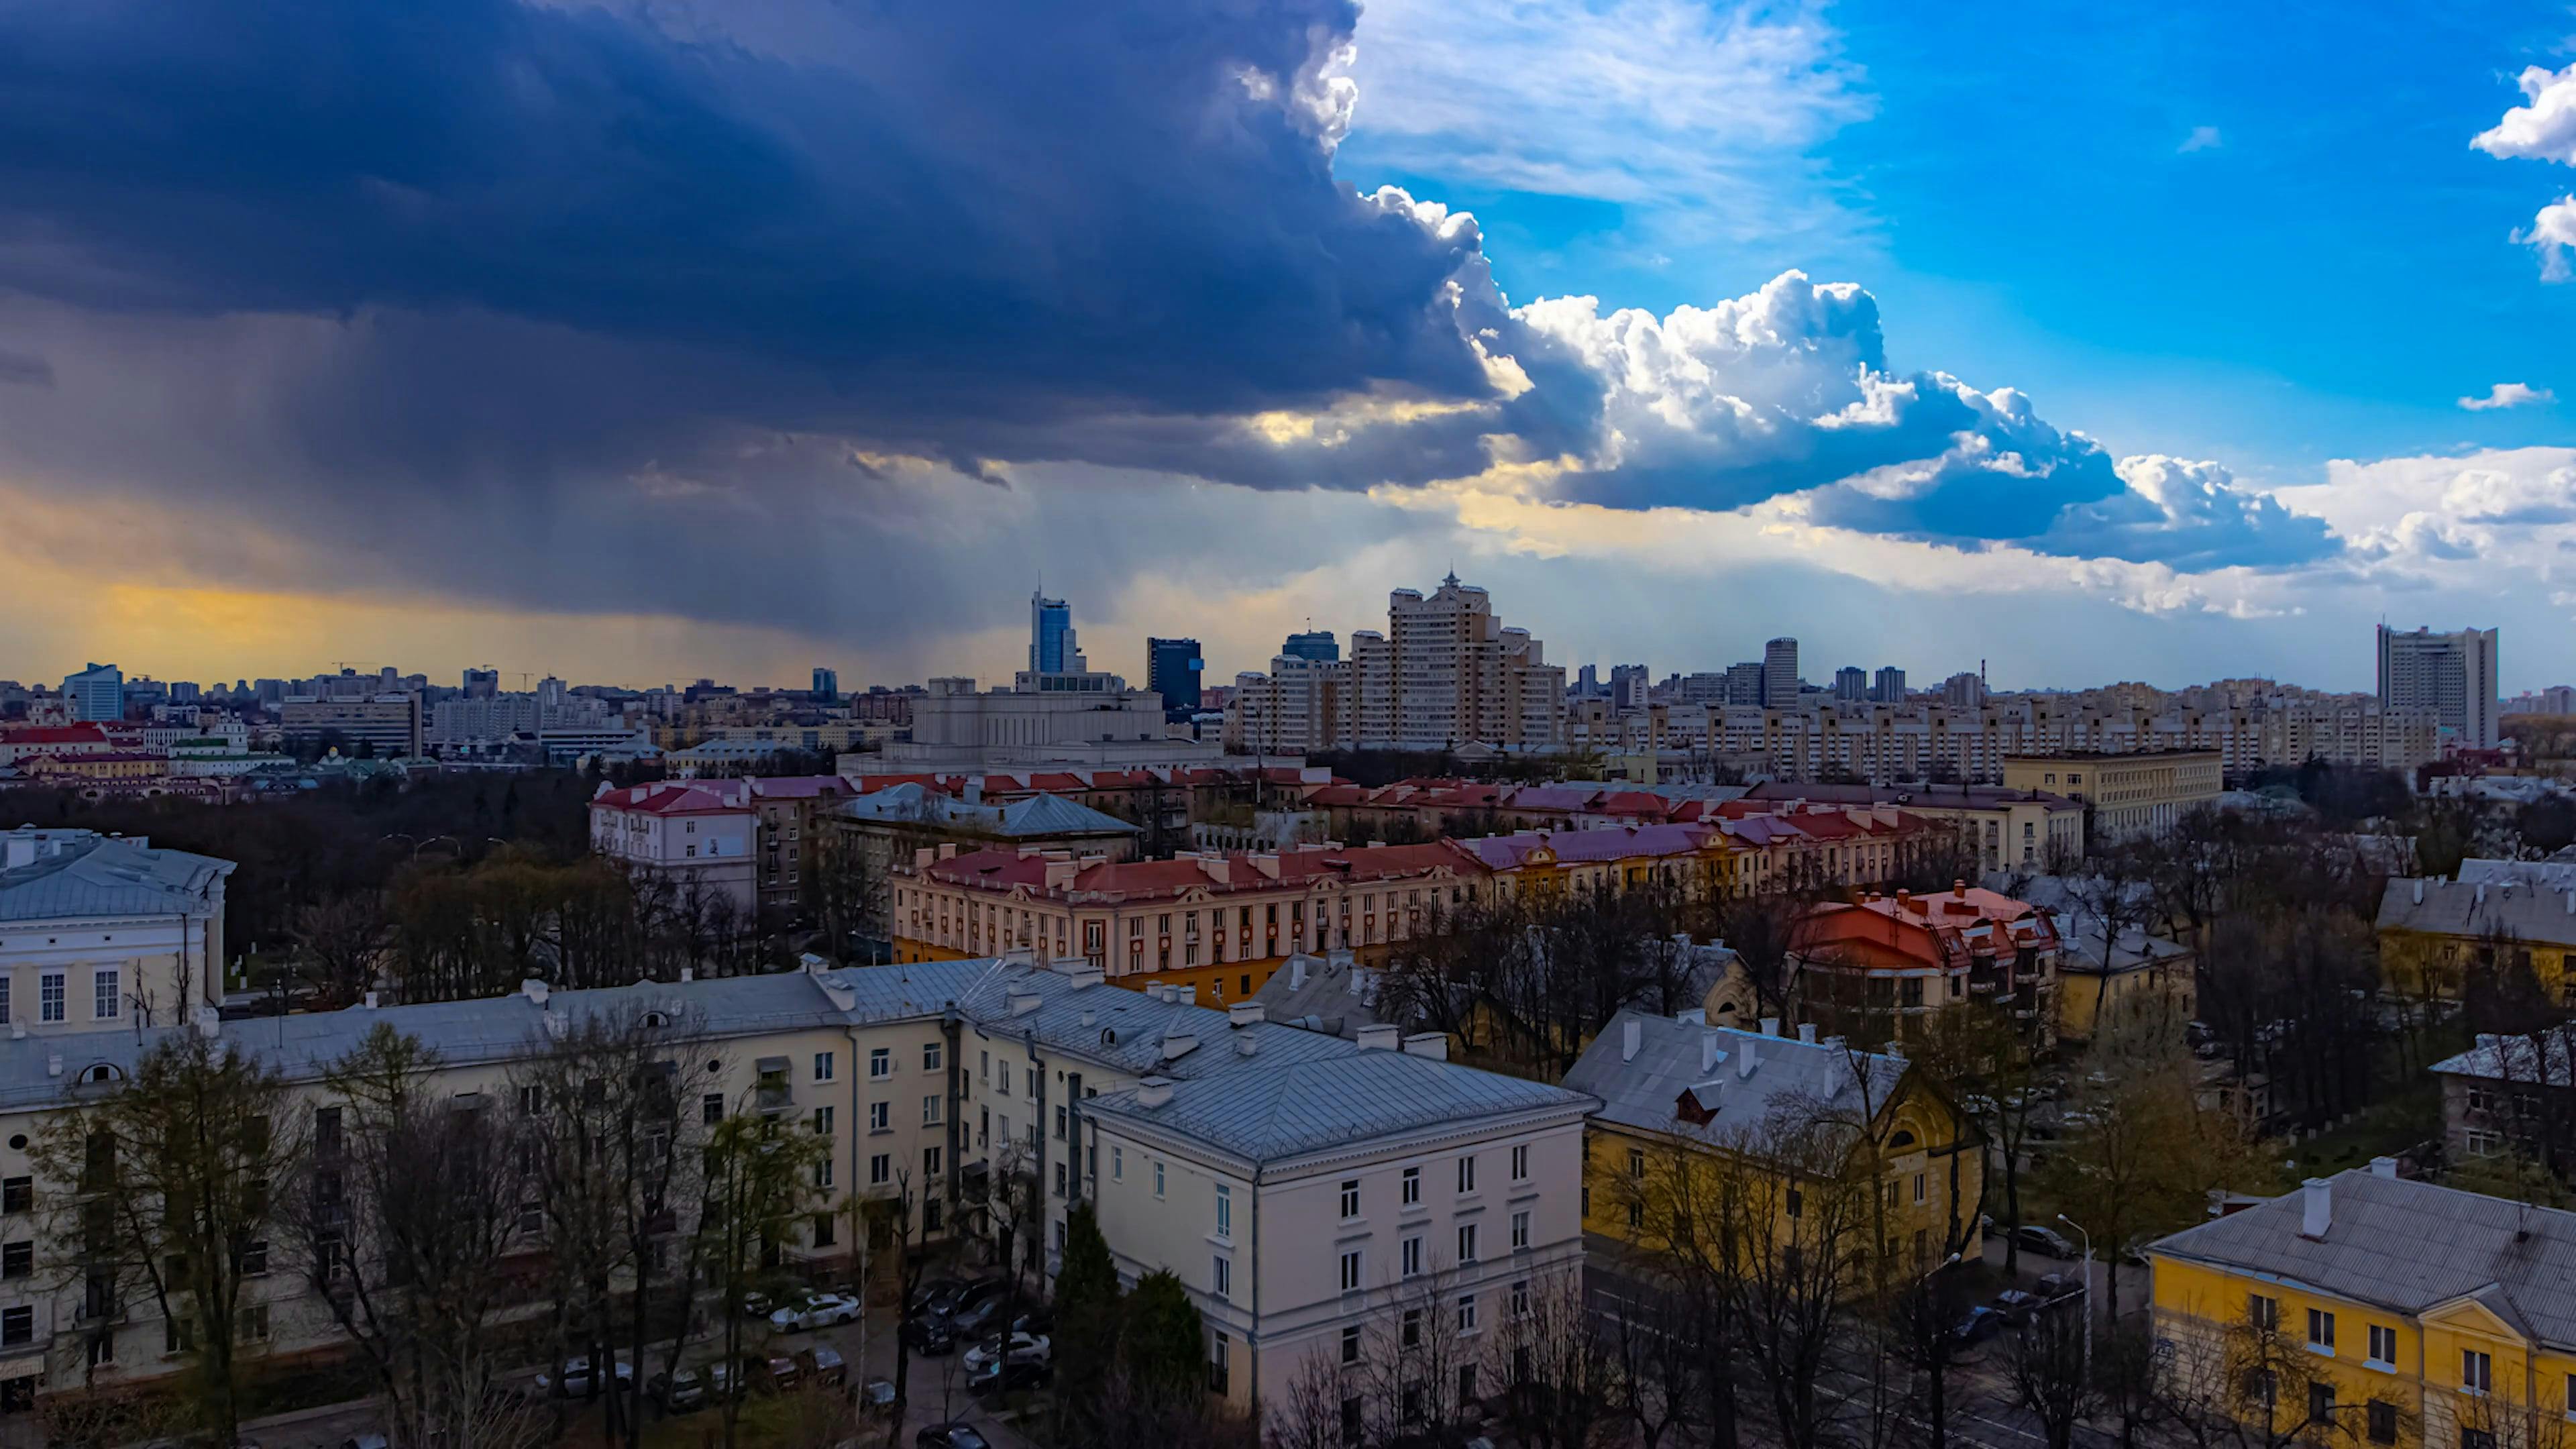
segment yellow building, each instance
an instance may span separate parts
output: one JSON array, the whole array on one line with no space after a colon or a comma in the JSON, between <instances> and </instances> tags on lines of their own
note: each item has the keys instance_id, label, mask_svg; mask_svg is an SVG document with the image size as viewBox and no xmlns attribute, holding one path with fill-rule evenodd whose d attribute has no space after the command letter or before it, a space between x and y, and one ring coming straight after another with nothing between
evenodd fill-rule
<instances>
[{"instance_id":1,"label":"yellow building","mask_svg":"<svg viewBox=\"0 0 2576 1449\"><path fill-rule=\"evenodd\" d=\"M1975 1225L1984 1206L1982 1140L1959 1111L1900 1055L1849 1050L1840 1039L1779 1036L1772 1021L1761 1032L1706 1026L1702 1012L1666 1017L1620 1011L1562 1083L1602 1102L1587 1123L1584 1211L1586 1232L1648 1251L1690 1250L1678 1236L1720 1231L1709 1219L1720 1211L1767 1225L1776 1242L1831 1243L1843 1255L1877 1246L1884 1261L1916 1273L1983 1251Z\"/></svg>"},{"instance_id":2,"label":"yellow building","mask_svg":"<svg viewBox=\"0 0 2576 1449\"><path fill-rule=\"evenodd\" d=\"M2078 753L2007 756L2003 763L2003 784L2007 789L2062 794L2092 807L2092 818L2086 834L2090 840L2107 842L2130 836L2164 834L2192 809L2214 804L2223 788L2223 754L2217 749L2115 753Z\"/></svg>"},{"instance_id":3,"label":"yellow building","mask_svg":"<svg viewBox=\"0 0 2576 1449\"><path fill-rule=\"evenodd\" d=\"M2399 878L2387 881L2376 921L2385 988L2412 1001L2456 1000L2471 967L2525 963L2550 1001L2576 1005L2569 988L2567 957L2576 946L2576 891L2530 879L2504 878L2474 881Z\"/></svg>"},{"instance_id":4,"label":"yellow building","mask_svg":"<svg viewBox=\"0 0 2576 1449\"><path fill-rule=\"evenodd\" d=\"M2161 1240L2150 1247L2155 1330L2177 1387L2205 1411L2267 1429L2267 1438L2455 1449L2533 1449L2561 1443L2576 1410L2576 1215L2396 1177L2394 1160L2385 1158Z\"/></svg>"}]
</instances>

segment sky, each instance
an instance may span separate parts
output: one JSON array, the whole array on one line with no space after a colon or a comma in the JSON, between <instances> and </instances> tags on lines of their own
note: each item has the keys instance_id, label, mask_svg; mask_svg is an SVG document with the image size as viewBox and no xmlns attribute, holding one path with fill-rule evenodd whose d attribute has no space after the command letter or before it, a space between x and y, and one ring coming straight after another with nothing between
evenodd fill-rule
<instances>
[{"instance_id":1,"label":"sky","mask_svg":"<svg viewBox=\"0 0 2576 1449\"><path fill-rule=\"evenodd\" d=\"M1725 5L1673 0L1094 0L855 6L824 0L253 0L218 8L0 1L0 677L48 681L95 658L166 678L233 679L384 662L443 676L475 664L590 681L891 682L1017 667L1032 589L1069 597L1092 665L1142 677L1145 635L1199 636L1215 681L1263 665L1291 629L1384 627L1387 590L1464 576L1562 662L1718 669L1792 633L1811 680L1845 663L2043 688L2265 674L2323 688L2371 686L2370 625L2500 626L2506 691L2576 680L2576 17L2568 4L2242 5Z\"/></svg>"}]
</instances>

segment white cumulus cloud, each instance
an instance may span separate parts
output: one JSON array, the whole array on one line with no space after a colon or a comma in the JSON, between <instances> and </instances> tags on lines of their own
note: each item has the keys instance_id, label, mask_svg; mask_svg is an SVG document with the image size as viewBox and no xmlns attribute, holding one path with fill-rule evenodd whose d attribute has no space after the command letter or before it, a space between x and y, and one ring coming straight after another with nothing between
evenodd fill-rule
<instances>
[{"instance_id":1,"label":"white cumulus cloud","mask_svg":"<svg viewBox=\"0 0 2576 1449\"><path fill-rule=\"evenodd\" d=\"M2472 146L2500 159L2536 160L2576 166L2576 64L2554 73L2537 66L2527 67L2517 80L2527 102L2506 112L2497 125L2471 139ZM2513 241L2533 247L2539 257L2544 281L2564 282L2576 273L2570 264L2570 251L2576 251L2576 195L2569 195L2539 211L2530 227L2513 232Z\"/></svg>"},{"instance_id":2,"label":"white cumulus cloud","mask_svg":"<svg viewBox=\"0 0 2576 1449\"><path fill-rule=\"evenodd\" d=\"M2548 389L2535 389L2522 382L2502 382L2494 384L2485 396L2468 395L2457 398L2457 405L2463 409L2473 411L2499 410L2554 402L2554 392Z\"/></svg>"},{"instance_id":3,"label":"white cumulus cloud","mask_svg":"<svg viewBox=\"0 0 2576 1449\"><path fill-rule=\"evenodd\" d=\"M2210 125L2200 125L2194 127L2177 149L2178 153L2185 154L2221 148L2225 143L2220 129Z\"/></svg>"}]
</instances>

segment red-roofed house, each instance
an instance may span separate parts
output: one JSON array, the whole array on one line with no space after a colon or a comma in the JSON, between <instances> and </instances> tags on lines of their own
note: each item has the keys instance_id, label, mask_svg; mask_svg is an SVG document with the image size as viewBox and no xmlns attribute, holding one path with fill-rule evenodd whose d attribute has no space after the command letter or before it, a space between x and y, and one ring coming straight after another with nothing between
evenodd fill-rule
<instances>
[{"instance_id":1,"label":"red-roofed house","mask_svg":"<svg viewBox=\"0 0 2576 1449\"><path fill-rule=\"evenodd\" d=\"M710 779L668 781L623 788L603 787L590 803L591 835L594 851L625 866L631 873L665 884L678 900L696 900L711 906L719 899L746 924L757 914L759 900L754 861L759 819L746 779Z\"/></svg>"},{"instance_id":2,"label":"red-roofed house","mask_svg":"<svg viewBox=\"0 0 2576 1449\"><path fill-rule=\"evenodd\" d=\"M8 764L40 756L61 759L77 756L106 754L119 748L102 725L95 722L64 726L21 726L0 731L0 764Z\"/></svg>"},{"instance_id":3,"label":"red-roofed house","mask_svg":"<svg viewBox=\"0 0 2576 1449\"><path fill-rule=\"evenodd\" d=\"M1905 1021L1956 1001L1989 998L2017 1013L2037 1034L2053 1033L2060 939L2049 911L2001 894L1959 883L1949 891L1923 895L1866 893L1856 902L1819 904L1800 920L1793 934L1799 990L1819 1023L1864 1042L1902 1036Z\"/></svg>"},{"instance_id":4,"label":"red-roofed house","mask_svg":"<svg viewBox=\"0 0 2576 1449\"><path fill-rule=\"evenodd\" d=\"M1383 958L1390 945L1421 933L1440 910L1480 893L1490 873L1474 852L1453 841L1369 847L1302 846L1279 852L1197 852L1166 860L1116 861L1060 849L923 850L895 872L896 959L902 961L972 958L1023 948L1044 959L1082 957L1120 985L1168 984L1193 988L1203 1001L1247 999L1292 952L1350 948L1366 959Z\"/></svg>"}]
</instances>

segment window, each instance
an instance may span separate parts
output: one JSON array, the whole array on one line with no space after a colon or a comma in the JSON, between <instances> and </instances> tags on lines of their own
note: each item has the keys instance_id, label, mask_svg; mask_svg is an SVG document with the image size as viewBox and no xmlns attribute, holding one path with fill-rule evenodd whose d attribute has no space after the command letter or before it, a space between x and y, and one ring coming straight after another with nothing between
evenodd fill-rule
<instances>
[{"instance_id":1,"label":"window","mask_svg":"<svg viewBox=\"0 0 2576 1449\"><path fill-rule=\"evenodd\" d=\"M238 1256L238 1271L245 1276L257 1276L266 1274L269 1270L269 1243L263 1239L243 1243Z\"/></svg>"},{"instance_id":2,"label":"window","mask_svg":"<svg viewBox=\"0 0 2576 1449\"><path fill-rule=\"evenodd\" d=\"M725 1098L721 1092L710 1092L703 1095L701 1112L703 1124L711 1126L720 1123L725 1115Z\"/></svg>"},{"instance_id":3,"label":"window","mask_svg":"<svg viewBox=\"0 0 2576 1449\"><path fill-rule=\"evenodd\" d=\"M1213 1335L1210 1352L1209 1369L1209 1391L1221 1397L1229 1392L1230 1342L1227 1334L1219 1332Z\"/></svg>"},{"instance_id":4,"label":"window","mask_svg":"<svg viewBox=\"0 0 2576 1449\"><path fill-rule=\"evenodd\" d=\"M834 1186L834 1162L832 1156L824 1155L816 1161L813 1171L813 1179L815 1187L827 1189Z\"/></svg>"},{"instance_id":5,"label":"window","mask_svg":"<svg viewBox=\"0 0 2576 1449\"><path fill-rule=\"evenodd\" d=\"M1165 1194L1165 1164L1157 1160L1153 1165L1153 1195L1160 1200Z\"/></svg>"},{"instance_id":6,"label":"window","mask_svg":"<svg viewBox=\"0 0 2576 1449\"><path fill-rule=\"evenodd\" d=\"M818 1248L827 1248L837 1245L836 1219L830 1213L820 1213L813 1216L810 1238L811 1246Z\"/></svg>"},{"instance_id":7,"label":"window","mask_svg":"<svg viewBox=\"0 0 2576 1449\"><path fill-rule=\"evenodd\" d=\"M1627 1226L1633 1229L1641 1229L1643 1225L1643 1204L1632 1199L1625 1206Z\"/></svg>"},{"instance_id":8,"label":"window","mask_svg":"<svg viewBox=\"0 0 2576 1449\"><path fill-rule=\"evenodd\" d=\"M18 1346L33 1343L33 1305L19 1305L0 1310L0 1345Z\"/></svg>"},{"instance_id":9,"label":"window","mask_svg":"<svg viewBox=\"0 0 2576 1449\"><path fill-rule=\"evenodd\" d=\"M1222 1253L1212 1256L1212 1292L1219 1298L1230 1299L1231 1273L1230 1259Z\"/></svg>"},{"instance_id":10,"label":"window","mask_svg":"<svg viewBox=\"0 0 2576 1449\"><path fill-rule=\"evenodd\" d=\"M1458 1158L1457 1169L1457 1192L1462 1195L1470 1194L1476 1191L1476 1167L1477 1159L1471 1155Z\"/></svg>"},{"instance_id":11,"label":"window","mask_svg":"<svg viewBox=\"0 0 2576 1449\"><path fill-rule=\"evenodd\" d=\"M113 966L96 969L94 976L94 1017L101 1020L116 1019L120 1014L122 997L119 970Z\"/></svg>"},{"instance_id":12,"label":"window","mask_svg":"<svg viewBox=\"0 0 2576 1449\"><path fill-rule=\"evenodd\" d=\"M2469 1427L2463 1427L2461 1431L2461 1449L2497 1449L2496 1437L2492 1430Z\"/></svg>"},{"instance_id":13,"label":"window","mask_svg":"<svg viewBox=\"0 0 2576 1449\"><path fill-rule=\"evenodd\" d=\"M0 1279L19 1279L31 1276L33 1263L33 1240L21 1240L0 1245Z\"/></svg>"},{"instance_id":14,"label":"window","mask_svg":"<svg viewBox=\"0 0 2576 1449\"><path fill-rule=\"evenodd\" d=\"M1224 1239L1231 1239L1231 1189L1227 1184L1216 1184L1215 1189L1215 1236Z\"/></svg>"},{"instance_id":15,"label":"window","mask_svg":"<svg viewBox=\"0 0 2576 1449\"><path fill-rule=\"evenodd\" d=\"M1349 1249L1340 1254L1340 1290L1346 1293L1358 1291L1362 1285L1362 1252L1357 1249Z\"/></svg>"},{"instance_id":16,"label":"window","mask_svg":"<svg viewBox=\"0 0 2576 1449\"><path fill-rule=\"evenodd\" d=\"M2247 1318L2249 1325L2257 1329L2268 1330L2278 1328L2279 1303L2276 1298L2260 1294L2249 1294Z\"/></svg>"},{"instance_id":17,"label":"window","mask_svg":"<svg viewBox=\"0 0 2576 1449\"><path fill-rule=\"evenodd\" d=\"M835 1109L828 1105L815 1108L812 1117L812 1126L815 1134L821 1136L829 1136L833 1133L835 1121Z\"/></svg>"},{"instance_id":18,"label":"window","mask_svg":"<svg viewBox=\"0 0 2576 1449\"><path fill-rule=\"evenodd\" d=\"M922 1125L939 1125L943 1122L944 1100L940 1095L926 1095L922 1100Z\"/></svg>"},{"instance_id":19,"label":"window","mask_svg":"<svg viewBox=\"0 0 2576 1449\"><path fill-rule=\"evenodd\" d=\"M242 1341L255 1343L268 1341L271 1329L269 1304L261 1303L242 1308L237 1312L237 1337Z\"/></svg>"},{"instance_id":20,"label":"window","mask_svg":"<svg viewBox=\"0 0 2576 1449\"><path fill-rule=\"evenodd\" d=\"M45 972L40 978L40 1020L47 1023L58 1023L66 1020L65 978L62 972Z\"/></svg>"},{"instance_id":21,"label":"window","mask_svg":"<svg viewBox=\"0 0 2576 1449\"><path fill-rule=\"evenodd\" d=\"M33 1201L32 1176L18 1176L0 1179L0 1214L20 1214L32 1211Z\"/></svg>"},{"instance_id":22,"label":"window","mask_svg":"<svg viewBox=\"0 0 2576 1449\"><path fill-rule=\"evenodd\" d=\"M1632 1148L1628 1152L1628 1172L1631 1179L1642 1179L1645 1175L1645 1156L1642 1150Z\"/></svg>"},{"instance_id":23,"label":"window","mask_svg":"<svg viewBox=\"0 0 2576 1449\"><path fill-rule=\"evenodd\" d=\"M2392 1368L2396 1361L2396 1330L2391 1326L2373 1323L2367 1326L2367 1358L2372 1363Z\"/></svg>"},{"instance_id":24,"label":"window","mask_svg":"<svg viewBox=\"0 0 2576 1449\"><path fill-rule=\"evenodd\" d=\"M1421 1340L1421 1309L1404 1309L1400 1322L1400 1347L1407 1349L1419 1347Z\"/></svg>"},{"instance_id":25,"label":"window","mask_svg":"<svg viewBox=\"0 0 2576 1449\"><path fill-rule=\"evenodd\" d=\"M1527 1250L1530 1245L1530 1229L1531 1215L1530 1210L1522 1209L1512 1213L1510 1229L1511 1237L1511 1247L1516 1251Z\"/></svg>"},{"instance_id":26,"label":"window","mask_svg":"<svg viewBox=\"0 0 2576 1449\"><path fill-rule=\"evenodd\" d=\"M835 1079L836 1065L836 1053L828 1051L816 1052L813 1057L813 1080L818 1083L830 1082Z\"/></svg>"},{"instance_id":27,"label":"window","mask_svg":"<svg viewBox=\"0 0 2576 1449\"><path fill-rule=\"evenodd\" d=\"M869 1103L869 1132L874 1133L883 1133L890 1130L890 1103L879 1101Z\"/></svg>"},{"instance_id":28,"label":"window","mask_svg":"<svg viewBox=\"0 0 2576 1449\"><path fill-rule=\"evenodd\" d=\"M1053 1192L1056 1197L1067 1197L1068 1182L1067 1165L1063 1161L1058 1161L1053 1164Z\"/></svg>"},{"instance_id":29,"label":"window","mask_svg":"<svg viewBox=\"0 0 2576 1449\"><path fill-rule=\"evenodd\" d=\"M941 1071L944 1063L943 1043L934 1041L924 1045L922 1053L922 1067L924 1071Z\"/></svg>"},{"instance_id":30,"label":"window","mask_svg":"<svg viewBox=\"0 0 2576 1449\"><path fill-rule=\"evenodd\" d=\"M2335 1343L2335 1319L2332 1312L2310 1307L2307 1311L2307 1341L2310 1347L2331 1352Z\"/></svg>"},{"instance_id":31,"label":"window","mask_svg":"<svg viewBox=\"0 0 2576 1449\"><path fill-rule=\"evenodd\" d=\"M1340 1185L1340 1217L1346 1221L1359 1217L1361 1212L1360 1184L1358 1180L1344 1180Z\"/></svg>"},{"instance_id":32,"label":"window","mask_svg":"<svg viewBox=\"0 0 2576 1449\"><path fill-rule=\"evenodd\" d=\"M1472 1264L1478 1260L1477 1246L1478 1240L1477 1224L1461 1224L1457 1230L1457 1261L1461 1264Z\"/></svg>"},{"instance_id":33,"label":"window","mask_svg":"<svg viewBox=\"0 0 2576 1449\"><path fill-rule=\"evenodd\" d=\"M2308 1399L2308 1417L2311 1424L2330 1424L2333 1418L2335 1398L2334 1387L2330 1382L2313 1381L2309 1384Z\"/></svg>"},{"instance_id":34,"label":"window","mask_svg":"<svg viewBox=\"0 0 2576 1449\"><path fill-rule=\"evenodd\" d=\"M1912 1176L1911 1191L1911 1200L1914 1205L1924 1205L1928 1198L1928 1173L1917 1173Z\"/></svg>"},{"instance_id":35,"label":"window","mask_svg":"<svg viewBox=\"0 0 2576 1449\"><path fill-rule=\"evenodd\" d=\"M979 1051L979 1064L977 1075L979 1080L989 1079L991 1075L991 1061L989 1051Z\"/></svg>"},{"instance_id":36,"label":"window","mask_svg":"<svg viewBox=\"0 0 2576 1449\"><path fill-rule=\"evenodd\" d=\"M1462 1334L1472 1333L1477 1329L1478 1311L1478 1300L1476 1294L1461 1295L1456 1302L1456 1322L1458 1332Z\"/></svg>"},{"instance_id":37,"label":"window","mask_svg":"<svg viewBox=\"0 0 2576 1449\"><path fill-rule=\"evenodd\" d=\"M1111 1156L1111 1176L1113 1181L1123 1181L1123 1146L1113 1145Z\"/></svg>"},{"instance_id":38,"label":"window","mask_svg":"<svg viewBox=\"0 0 2576 1449\"><path fill-rule=\"evenodd\" d=\"M193 1352L194 1348L193 1323L183 1315L165 1318L165 1352L172 1355ZM0 1342L7 1342L6 1314L0 1314Z\"/></svg>"},{"instance_id":39,"label":"window","mask_svg":"<svg viewBox=\"0 0 2576 1449\"><path fill-rule=\"evenodd\" d=\"M870 1051L869 1075L871 1079L882 1079L892 1076L892 1052L890 1048L875 1048Z\"/></svg>"},{"instance_id":40,"label":"window","mask_svg":"<svg viewBox=\"0 0 2576 1449\"><path fill-rule=\"evenodd\" d=\"M944 1148L940 1146L929 1146L924 1149L924 1174L926 1178L936 1178L942 1175L944 1168Z\"/></svg>"},{"instance_id":41,"label":"window","mask_svg":"<svg viewBox=\"0 0 2576 1449\"><path fill-rule=\"evenodd\" d=\"M880 1186L891 1182L891 1154L874 1154L870 1159L869 1181L872 1186Z\"/></svg>"},{"instance_id":42,"label":"window","mask_svg":"<svg viewBox=\"0 0 2576 1449\"><path fill-rule=\"evenodd\" d=\"M1417 1234L1402 1239L1400 1250L1401 1276L1409 1279L1420 1275L1423 1271L1423 1238Z\"/></svg>"},{"instance_id":43,"label":"window","mask_svg":"<svg viewBox=\"0 0 2576 1449\"><path fill-rule=\"evenodd\" d=\"M1510 1151L1510 1179L1515 1182L1527 1181L1529 1177L1529 1147L1525 1144L1513 1146Z\"/></svg>"},{"instance_id":44,"label":"window","mask_svg":"<svg viewBox=\"0 0 2576 1449\"><path fill-rule=\"evenodd\" d=\"M2370 1442L2376 1444L2395 1444L2397 1437L2397 1407L2392 1401L2371 1399L2366 1406L2367 1435Z\"/></svg>"},{"instance_id":45,"label":"window","mask_svg":"<svg viewBox=\"0 0 2576 1449\"><path fill-rule=\"evenodd\" d=\"M1528 1280L1517 1280L1512 1283L1510 1290L1510 1308L1513 1319L1526 1319L1530 1312L1530 1286Z\"/></svg>"},{"instance_id":46,"label":"window","mask_svg":"<svg viewBox=\"0 0 2576 1449\"><path fill-rule=\"evenodd\" d=\"M1040 1075L1035 1067L1025 1069L1026 1096L1033 1101L1041 1100L1042 1085Z\"/></svg>"},{"instance_id":47,"label":"window","mask_svg":"<svg viewBox=\"0 0 2576 1449\"><path fill-rule=\"evenodd\" d=\"M2461 1387L2464 1391L2482 1394L2491 1390L2492 1367L2490 1354L2483 1351L2463 1349L2462 1354Z\"/></svg>"},{"instance_id":48,"label":"window","mask_svg":"<svg viewBox=\"0 0 2576 1449\"><path fill-rule=\"evenodd\" d=\"M1061 1103L1054 1107L1054 1138L1060 1142L1066 1139L1068 1127L1068 1118L1067 1107Z\"/></svg>"},{"instance_id":49,"label":"window","mask_svg":"<svg viewBox=\"0 0 2576 1449\"><path fill-rule=\"evenodd\" d=\"M1803 1207L1803 1194L1799 1189L1791 1188L1785 1193L1785 1214L1792 1219L1801 1218Z\"/></svg>"},{"instance_id":50,"label":"window","mask_svg":"<svg viewBox=\"0 0 2576 1449\"><path fill-rule=\"evenodd\" d=\"M1358 1326L1347 1326L1342 1329L1340 1337L1340 1363L1346 1366L1354 1365L1360 1362L1362 1336Z\"/></svg>"},{"instance_id":51,"label":"window","mask_svg":"<svg viewBox=\"0 0 2576 1449\"><path fill-rule=\"evenodd\" d=\"M1362 1440L1364 1429L1363 1402L1359 1397L1345 1397L1340 1404L1341 1443L1346 1446L1358 1446Z\"/></svg>"},{"instance_id":52,"label":"window","mask_svg":"<svg viewBox=\"0 0 2576 1449\"><path fill-rule=\"evenodd\" d=\"M1407 1207L1420 1205L1420 1167L1407 1167L1402 1171L1400 1201L1401 1205Z\"/></svg>"}]
</instances>

